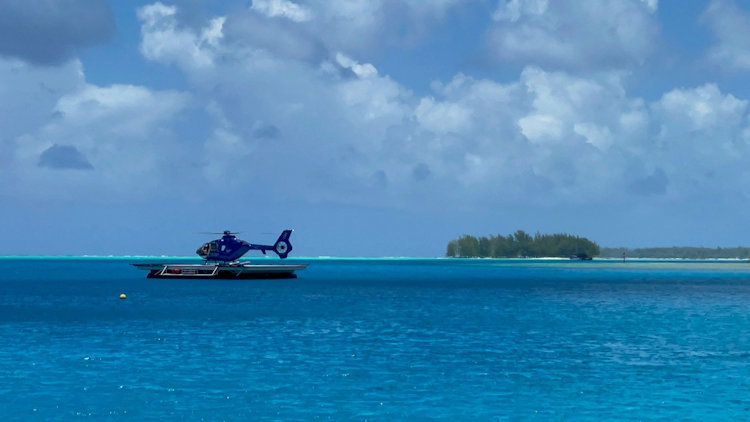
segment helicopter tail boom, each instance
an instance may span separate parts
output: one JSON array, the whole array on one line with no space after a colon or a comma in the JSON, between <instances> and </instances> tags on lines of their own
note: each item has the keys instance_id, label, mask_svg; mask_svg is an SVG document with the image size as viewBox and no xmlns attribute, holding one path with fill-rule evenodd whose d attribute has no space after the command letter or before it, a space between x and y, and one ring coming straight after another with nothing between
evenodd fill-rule
<instances>
[{"instance_id":1,"label":"helicopter tail boom","mask_svg":"<svg viewBox=\"0 0 750 422\"><path fill-rule=\"evenodd\" d=\"M290 237L293 230L288 229L283 231L277 240L273 245L261 245L251 244L249 249L260 250L265 256L266 251L270 250L274 252L282 259L286 258L293 248L290 242Z\"/></svg>"}]
</instances>

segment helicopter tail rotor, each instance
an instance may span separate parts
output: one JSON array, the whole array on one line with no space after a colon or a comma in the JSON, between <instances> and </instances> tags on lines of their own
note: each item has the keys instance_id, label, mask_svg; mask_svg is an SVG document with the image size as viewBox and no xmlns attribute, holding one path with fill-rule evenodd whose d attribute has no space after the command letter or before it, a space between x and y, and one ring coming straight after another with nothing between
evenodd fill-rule
<instances>
[{"instance_id":1,"label":"helicopter tail rotor","mask_svg":"<svg viewBox=\"0 0 750 422\"><path fill-rule=\"evenodd\" d=\"M293 248L290 242L290 237L293 230L288 229L283 231L276 242L274 243L273 248L274 252L282 259L286 258Z\"/></svg>"}]
</instances>

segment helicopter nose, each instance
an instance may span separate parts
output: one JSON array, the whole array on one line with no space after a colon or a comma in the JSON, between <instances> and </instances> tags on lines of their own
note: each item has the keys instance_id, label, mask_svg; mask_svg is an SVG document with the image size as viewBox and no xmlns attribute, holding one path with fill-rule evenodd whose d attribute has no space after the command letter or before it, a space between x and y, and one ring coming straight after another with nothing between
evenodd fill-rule
<instances>
[{"instance_id":1,"label":"helicopter nose","mask_svg":"<svg viewBox=\"0 0 750 422\"><path fill-rule=\"evenodd\" d=\"M202 257L207 257L210 250L209 244L204 244L196 250L196 254Z\"/></svg>"}]
</instances>

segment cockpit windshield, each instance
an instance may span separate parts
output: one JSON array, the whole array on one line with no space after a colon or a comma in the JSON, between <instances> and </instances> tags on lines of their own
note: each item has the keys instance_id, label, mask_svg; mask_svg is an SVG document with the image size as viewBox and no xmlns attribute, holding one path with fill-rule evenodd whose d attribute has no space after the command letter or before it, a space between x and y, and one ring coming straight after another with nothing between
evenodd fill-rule
<instances>
[{"instance_id":1,"label":"cockpit windshield","mask_svg":"<svg viewBox=\"0 0 750 422\"><path fill-rule=\"evenodd\" d=\"M201 256L206 256L217 249L216 245L210 242L206 243L199 248L197 252Z\"/></svg>"}]
</instances>

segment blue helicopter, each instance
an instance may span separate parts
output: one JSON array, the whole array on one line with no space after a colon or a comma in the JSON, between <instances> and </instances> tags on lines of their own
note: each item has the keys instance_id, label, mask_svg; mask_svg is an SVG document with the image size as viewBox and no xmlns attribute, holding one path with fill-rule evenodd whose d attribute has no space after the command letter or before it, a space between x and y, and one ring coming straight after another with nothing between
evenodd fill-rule
<instances>
[{"instance_id":1,"label":"blue helicopter","mask_svg":"<svg viewBox=\"0 0 750 422\"><path fill-rule=\"evenodd\" d=\"M251 250L259 250L265 255L268 250L273 251L282 259L286 258L293 249L289 239L293 230L288 229L283 231L277 240L273 245L268 245L252 244L237 238L233 232L226 230L221 238L206 243L196 250L197 254L208 262L234 262Z\"/></svg>"}]
</instances>

